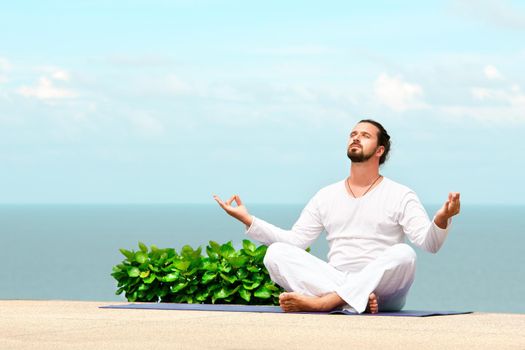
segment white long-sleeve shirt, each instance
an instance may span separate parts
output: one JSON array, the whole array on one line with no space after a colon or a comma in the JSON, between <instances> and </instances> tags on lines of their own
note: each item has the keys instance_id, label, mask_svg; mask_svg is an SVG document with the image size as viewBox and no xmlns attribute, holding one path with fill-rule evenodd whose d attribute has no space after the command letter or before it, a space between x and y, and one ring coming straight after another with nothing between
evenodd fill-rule
<instances>
[{"instance_id":1,"label":"white long-sleeve shirt","mask_svg":"<svg viewBox=\"0 0 525 350\"><path fill-rule=\"evenodd\" d=\"M306 249L324 230L329 244L328 263L340 270L353 272L359 271L388 247L405 241L405 236L414 244L429 252L437 252L445 241L450 225L450 218L446 229L439 228L428 216L417 196L411 189L384 177L381 182L362 197L354 198L348 194L343 180L323 188L310 200L291 230L284 230L254 216L253 221L246 233L249 237L268 245L274 242L284 242Z\"/></svg>"}]
</instances>

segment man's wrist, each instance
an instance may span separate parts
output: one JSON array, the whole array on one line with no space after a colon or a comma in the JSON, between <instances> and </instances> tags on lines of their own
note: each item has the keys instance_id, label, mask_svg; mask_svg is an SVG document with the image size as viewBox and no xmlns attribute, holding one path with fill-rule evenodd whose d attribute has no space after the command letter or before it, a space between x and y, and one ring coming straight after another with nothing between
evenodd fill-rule
<instances>
[{"instance_id":1,"label":"man's wrist","mask_svg":"<svg viewBox=\"0 0 525 350\"><path fill-rule=\"evenodd\" d=\"M248 216L244 216L240 218L239 218L241 222L245 224L247 227L248 228L252 225L253 221L253 219L251 215L246 215Z\"/></svg>"},{"instance_id":2,"label":"man's wrist","mask_svg":"<svg viewBox=\"0 0 525 350\"><path fill-rule=\"evenodd\" d=\"M446 229L448 225L448 218L446 218L442 216L437 216L434 218L434 222L439 228L444 229Z\"/></svg>"}]
</instances>

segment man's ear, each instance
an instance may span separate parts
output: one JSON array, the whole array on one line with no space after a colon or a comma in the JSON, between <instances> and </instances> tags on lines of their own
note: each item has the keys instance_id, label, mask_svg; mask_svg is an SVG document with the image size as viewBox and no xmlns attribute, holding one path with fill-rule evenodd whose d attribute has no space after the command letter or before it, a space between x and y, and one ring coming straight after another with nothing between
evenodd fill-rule
<instances>
[{"instance_id":1,"label":"man's ear","mask_svg":"<svg viewBox=\"0 0 525 350\"><path fill-rule=\"evenodd\" d=\"M385 150L385 147L384 146L381 146L377 147L376 152L376 156L377 154L380 158L382 156Z\"/></svg>"}]
</instances>

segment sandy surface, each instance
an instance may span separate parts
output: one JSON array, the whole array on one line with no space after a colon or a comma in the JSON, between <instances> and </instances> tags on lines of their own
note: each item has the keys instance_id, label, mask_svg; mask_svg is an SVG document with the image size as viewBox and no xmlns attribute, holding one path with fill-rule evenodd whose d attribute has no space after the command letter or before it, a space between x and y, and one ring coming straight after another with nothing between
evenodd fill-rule
<instances>
[{"instance_id":1,"label":"sandy surface","mask_svg":"<svg viewBox=\"0 0 525 350\"><path fill-rule=\"evenodd\" d=\"M117 303L113 302L44 301L27 301L5 300L0 302L0 349L204 349L414 349L525 349L525 314L499 314L477 313L466 315L445 316L421 318L401 317L370 317L356 316L208 312L198 311L130 310L101 309L97 307Z\"/></svg>"}]
</instances>

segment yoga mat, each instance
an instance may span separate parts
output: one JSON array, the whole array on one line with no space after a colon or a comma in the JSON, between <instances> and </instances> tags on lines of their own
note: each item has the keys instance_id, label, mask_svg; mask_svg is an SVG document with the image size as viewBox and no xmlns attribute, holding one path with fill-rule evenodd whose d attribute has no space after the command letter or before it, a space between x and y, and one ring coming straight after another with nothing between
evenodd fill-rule
<instances>
[{"instance_id":1,"label":"yoga mat","mask_svg":"<svg viewBox=\"0 0 525 350\"><path fill-rule=\"evenodd\" d=\"M285 313L279 306L238 305L226 304L196 304L174 303L132 303L130 304L125 304L101 306L100 308L109 309L143 309L166 310L184 310L207 311L245 312L274 313ZM348 315L371 316L393 316L416 317L422 317L446 315L468 314L471 311L434 311L412 310L404 310L393 312L381 312L374 314L356 314L348 311L340 310L329 312L297 312L303 314L337 314Z\"/></svg>"}]
</instances>

